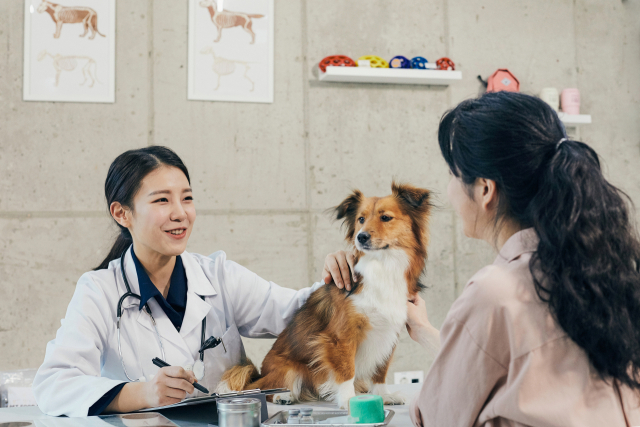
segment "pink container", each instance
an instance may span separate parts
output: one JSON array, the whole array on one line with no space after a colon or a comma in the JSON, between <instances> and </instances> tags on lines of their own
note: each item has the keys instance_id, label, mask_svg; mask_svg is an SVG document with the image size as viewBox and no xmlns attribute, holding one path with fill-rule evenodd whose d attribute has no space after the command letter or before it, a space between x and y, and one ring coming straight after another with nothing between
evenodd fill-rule
<instances>
[{"instance_id":1,"label":"pink container","mask_svg":"<svg viewBox=\"0 0 640 427\"><path fill-rule=\"evenodd\" d=\"M574 88L567 88L562 91L561 96L561 107L563 112L567 114L574 115L578 115L580 106L580 93L578 89Z\"/></svg>"}]
</instances>

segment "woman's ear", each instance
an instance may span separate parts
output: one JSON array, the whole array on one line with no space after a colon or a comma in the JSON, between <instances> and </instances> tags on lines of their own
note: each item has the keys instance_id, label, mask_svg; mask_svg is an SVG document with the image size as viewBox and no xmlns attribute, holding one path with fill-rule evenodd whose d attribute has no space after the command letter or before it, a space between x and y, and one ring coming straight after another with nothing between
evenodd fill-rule
<instances>
[{"instance_id":1,"label":"woman's ear","mask_svg":"<svg viewBox=\"0 0 640 427\"><path fill-rule=\"evenodd\" d=\"M110 214L118 224L128 229L131 225L131 211L127 208L123 206L120 202L112 202L110 206Z\"/></svg>"},{"instance_id":2,"label":"woman's ear","mask_svg":"<svg viewBox=\"0 0 640 427\"><path fill-rule=\"evenodd\" d=\"M496 183L494 180L482 178L479 178L480 202L481 207L486 211L492 211L496 209L498 205L498 191Z\"/></svg>"}]
</instances>

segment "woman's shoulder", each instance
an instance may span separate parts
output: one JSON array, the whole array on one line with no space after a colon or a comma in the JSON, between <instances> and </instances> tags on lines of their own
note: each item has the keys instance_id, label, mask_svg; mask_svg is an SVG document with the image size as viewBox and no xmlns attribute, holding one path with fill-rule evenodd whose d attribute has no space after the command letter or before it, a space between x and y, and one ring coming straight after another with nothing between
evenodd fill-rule
<instances>
[{"instance_id":1,"label":"woman's shoulder","mask_svg":"<svg viewBox=\"0 0 640 427\"><path fill-rule=\"evenodd\" d=\"M216 282L220 285L222 285L231 278L236 276L247 270L235 262L228 259L225 251L219 250L207 256L200 254L187 252L183 253L183 262L185 261L184 256L186 256L190 259L185 262L189 263L193 262L201 268L205 274L212 282Z\"/></svg>"},{"instance_id":2,"label":"woman's shoulder","mask_svg":"<svg viewBox=\"0 0 640 427\"><path fill-rule=\"evenodd\" d=\"M228 261L227 259L227 255L224 251L220 250L208 255L203 255L198 253L184 252L181 256L188 256L200 266L205 272L209 273L213 273L223 268Z\"/></svg>"},{"instance_id":3,"label":"woman's shoulder","mask_svg":"<svg viewBox=\"0 0 640 427\"><path fill-rule=\"evenodd\" d=\"M565 334L553 319L546 304L538 297L529 265L531 254L524 254L520 259L506 263L492 264L481 269L470 279L462 293L453 305L449 315L453 321L461 322L479 344L485 342L482 346L488 349L494 346L501 347L494 340L499 339L504 341L504 348L511 357L517 357Z\"/></svg>"},{"instance_id":4,"label":"woman's shoulder","mask_svg":"<svg viewBox=\"0 0 640 427\"><path fill-rule=\"evenodd\" d=\"M530 300L533 281L529 268L528 260L520 260L516 262L499 264L492 264L484 267L472 276L466 285L456 303L464 309L476 309L481 306L490 311L499 310L509 306Z\"/></svg>"},{"instance_id":5,"label":"woman's shoulder","mask_svg":"<svg viewBox=\"0 0 640 427\"><path fill-rule=\"evenodd\" d=\"M97 289L99 288L105 291L111 289L115 289L114 283L116 282L116 273L117 275L116 260L110 262L107 268L85 272L78 280L76 287L77 290Z\"/></svg>"},{"instance_id":6,"label":"woman's shoulder","mask_svg":"<svg viewBox=\"0 0 640 427\"><path fill-rule=\"evenodd\" d=\"M214 252L209 255L203 255L198 253L186 252L182 255L187 255L192 257L198 262L204 264L217 263L226 261L227 257L226 253L222 249Z\"/></svg>"}]
</instances>

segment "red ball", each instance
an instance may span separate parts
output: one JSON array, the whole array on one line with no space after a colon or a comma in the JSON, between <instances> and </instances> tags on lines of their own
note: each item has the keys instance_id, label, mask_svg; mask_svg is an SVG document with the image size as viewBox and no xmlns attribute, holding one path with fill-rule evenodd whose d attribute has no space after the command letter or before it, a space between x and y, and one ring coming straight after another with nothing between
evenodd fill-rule
<instances>
[{"instance_id":1,"label":"red ball","mask_svg":"<svg viewBox=\"0 0 640 427\"><path fill-rule=\"evenodd\" d=\"M347 56L341 55L334 55L326 57L319 62L319 67L322 72L326 72L326 66L338 66L355 67L356 65L355 61Z\"/></svg>"},{"instance_id":2,"label":"red ball","mask_svg":"<svg viewBox=\"0 0 640 427\"><path fill-rule=\"evenodd\" d=\"M444 58L441 58L436 61L436 65L438 70L447 70L450 68L451 70L455 70L455 66L454 62L450 59L446 57L442 57Z\"/></svg>"}]
</instances>

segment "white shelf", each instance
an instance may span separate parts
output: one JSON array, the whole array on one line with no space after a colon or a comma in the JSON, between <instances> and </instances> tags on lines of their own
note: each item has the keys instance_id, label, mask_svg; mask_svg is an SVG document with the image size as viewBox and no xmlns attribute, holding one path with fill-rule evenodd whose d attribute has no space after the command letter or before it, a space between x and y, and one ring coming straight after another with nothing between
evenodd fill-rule
<instances>
[{"instance_id":1,"label":"white shelf","mask_svg":"<svg viewBox=\"0 0 640 427\"><path fill-rule=\"evenodd\" d=\"M558 116L566 125L571 125L592 124L591 115L586 115L582 114L578 115L572 115L566 114L562 112L558 112Z\"/></svg>"},{"instance_id":2,"label":"white shelf","mask_svg":"<svg viewBox=\"0 0 640 427\"><path fill-rule=\"evenodd\" d=\"M328 66L325 73L319 72L319 80L327 82L381 83L396 84L448 85L462 79L462 75L460 71L429 70L419 69L372 68L358 67L350 67Z\"/></svg>"}]
</instances>

